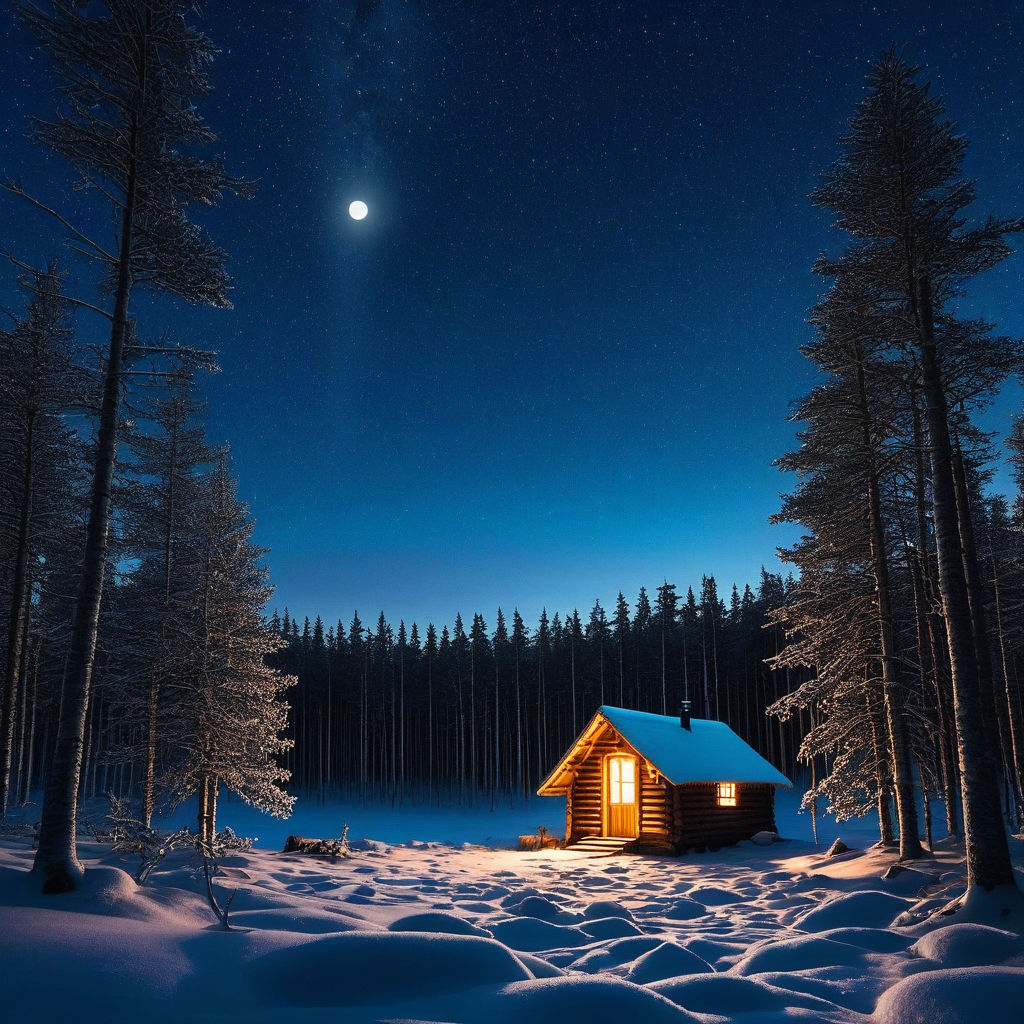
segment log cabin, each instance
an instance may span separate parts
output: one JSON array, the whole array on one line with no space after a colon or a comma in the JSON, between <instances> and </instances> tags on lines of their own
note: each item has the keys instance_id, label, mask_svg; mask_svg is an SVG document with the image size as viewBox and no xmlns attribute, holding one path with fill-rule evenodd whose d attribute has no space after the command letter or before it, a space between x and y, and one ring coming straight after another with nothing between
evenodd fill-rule
<instances>
[{"instance_id":1,"label":"log cabin","mask_svg":"<svg viewBox=\"0 0 1024 1024\"><path fill-rule=\"evenodd\" d=\"M792 783L722 722L690 718L689 704L684 702L677 718L602 705L539 788L538 795L564 795L567 799L565 845L605 838L609 845L629 851L679 854L691 850L717 849L762 832L775 832L774 795L776 787L792 788Z\"/></svg>"}]
</instances>

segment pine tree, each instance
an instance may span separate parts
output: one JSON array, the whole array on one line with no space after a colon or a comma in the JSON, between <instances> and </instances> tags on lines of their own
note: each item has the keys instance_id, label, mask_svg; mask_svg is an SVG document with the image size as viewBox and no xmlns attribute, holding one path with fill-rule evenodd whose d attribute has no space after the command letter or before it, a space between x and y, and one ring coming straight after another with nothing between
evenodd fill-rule
<instances>
[{"instance_id":1,"label":"pine tree","mask_svg":"<svg viewBox=\"0 0 1024 1024\"><path fill-rule=\"evenodd\" d=\"M493 747L494 755L491 794L491 810L494 810L497 791L501 784L501 768L500 717L502 668L507 662L509 643L508 629L502 609L498 607L495 630L493 636L494 676L494 717L493 721L494 737Z\"/></svg>"},{"instance_id":2,"label":"pine tree","mask_svg":"<svg viewBox=\"0 0 1024 1024\"><path fill-rule=\"evenodd\" d=\"M428 792L432 792L434 785L434 749L435 745L433 671L439 652L437 633L434 624L430 621L427 628L424 649L427 665L427 683L428 707L426 741L427 745L427 778Z\"/></svg>"},{"instance_id":3,"label":"pine tree","mask_svg":"<svg viewBox=\"0 0 1024 1024\"><path fill-rule=\"evenodd\" d=\"M668 703L667 698L667 648L674 638L677 615L678 596L674 585L666 581L658 588L654 611L654 615L658 623L660 640L661 684L661 714L667 714Z\"/></svg>"},{"instance_id":4,"label":"pine tree","mask_svg":"<svg viewBox=\"0 0 1024 1024\"><path fill-rule=\"evenodd\" d=\"M516 724L516 791L525 795L528 791L528 769L524 756L523 718L521 669L526 652L528 639L524 621L516 607L513 613L513 623L511 640L514 662Z\"/></svg>"},{"instance_id":5,"label":"pine tree","mask_svg":"<svg viewBox=\"0 0 1024 1024\"><path fill-rule=\"evenodd\" d=\"M613 638L616 644L619 688L618 703L619 707L625 707L625 648L631 634L629 608L622 592L618 591L615 614L613 622Z\"/></svg>"}]
</instances>

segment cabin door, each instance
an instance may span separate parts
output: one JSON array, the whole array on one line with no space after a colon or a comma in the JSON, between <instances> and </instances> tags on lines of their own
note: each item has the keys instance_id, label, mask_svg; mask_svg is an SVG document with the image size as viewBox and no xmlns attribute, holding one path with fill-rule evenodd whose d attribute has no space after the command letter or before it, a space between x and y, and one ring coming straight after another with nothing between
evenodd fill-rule
<instances>
[{"instance_id":1,"label":"cabin door","mask_svg":"<svg viewBox=\"0 0 1024 1024\"><path fill-rule=\"evenodd\" d=\"M606 796L605 835L635 838L638 834L637 775L637 762L635 757L624 755L612 755L606 759Z\"/></svg>"}]
</instances>

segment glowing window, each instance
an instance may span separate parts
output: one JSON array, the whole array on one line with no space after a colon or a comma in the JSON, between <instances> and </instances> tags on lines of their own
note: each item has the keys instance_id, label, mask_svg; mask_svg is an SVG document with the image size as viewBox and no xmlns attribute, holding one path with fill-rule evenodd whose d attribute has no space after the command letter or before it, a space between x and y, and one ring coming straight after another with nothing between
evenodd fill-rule
<instances>
[{"instance_id":1,"label":"glowing window","mask_svg":"<svg viewBox=\"0 0 1024 1024\"><path fill-rule=\"evenodd\" d=\"M717 783L717 801L719 806L728 806L733 807L737 806L736 789L736 783Z\"/></svg>"},{"instance_id":2,"label":"glowing window","mask_svg":"<svg viewBox=\"0 0 1024 1024\"><path fill-rule=\"evenodd\" d=\"M636 804L636 791L635 762L632 758L614 757L609 760L609 804Z\"/></svg>"}]
</instances>

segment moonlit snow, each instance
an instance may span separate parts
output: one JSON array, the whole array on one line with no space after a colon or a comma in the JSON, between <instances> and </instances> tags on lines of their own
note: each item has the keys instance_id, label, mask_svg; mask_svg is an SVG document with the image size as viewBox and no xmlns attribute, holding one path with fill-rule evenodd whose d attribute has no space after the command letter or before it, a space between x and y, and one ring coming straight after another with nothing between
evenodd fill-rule
<instances>
[{"instance_id":1,"label":"moonlit snow","mask_svg":"<svg viewBox=\"0 0 1024 1024\"><path fill-rule=\"evenodd\" d=\"M347 860L279 853L280 825L259 848L227 858L216 885L223 902L233 889L229 933L218 929L187 853L176 851L141 889L129 877L136 865L96 843L81 844L88 870L84 887L70 895L44 897L27 871L32 854L28 840L0 840L0 984L6 1020L59 1021L353 1022L388 1021L517 1022L780 1024L797 1020L867 1024L1000 1024L1018 1020L1024 1000L1024 947L1020 906L997 895L964 913L923 923L923 913L940 909L963 889L962 850L946 839L932 857L886 880L881 877L895 855L873 849L866 826L830 826L859 849L832 859L802 837L764 846L751 843L681 858L588 855L570 850L525 853L506 848L543 813L555 832L557 815L535 805L516 811L475 810L458 820L444 809L343 809L357 837L375 831L385 839L359 839ZM292 830L327 834L340 809L303 819L301 808ZM804 836L808 821L782 813L783 833ZM230 808L224 822L252 830L254 821Z\"/></svg>"}]
</instances>

